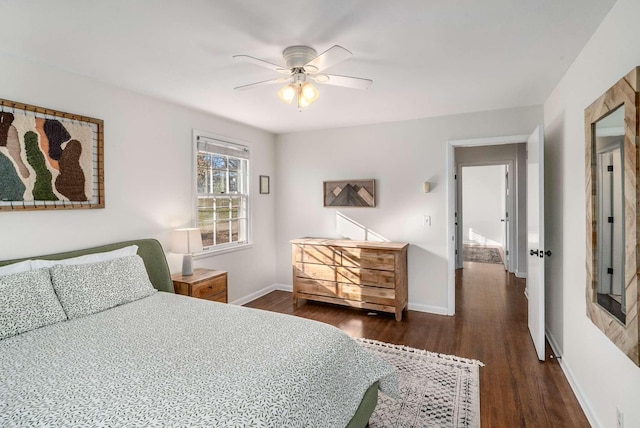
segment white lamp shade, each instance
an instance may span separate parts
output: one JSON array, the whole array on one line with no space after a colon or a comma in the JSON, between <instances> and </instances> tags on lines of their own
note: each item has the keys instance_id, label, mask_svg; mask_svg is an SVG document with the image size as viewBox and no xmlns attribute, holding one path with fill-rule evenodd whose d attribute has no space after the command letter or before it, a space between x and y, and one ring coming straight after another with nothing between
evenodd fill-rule
<instances>
[{"instance_id":1,"label":"white lamp shade","mask_svg":"<svg viewBox=\"0 0 640 428\"><path fill-rule=\"evenodd\" d=\"M301 86L300 91L300 97L304 99L308 105L314 102L319 96L319 92L311 83L307 82Z\"/></svg>"},{"instance_id":2,"label":"white lamp shade","mask_svg":"<svg viewBox=\"0 0 640 428\"><path fill-rule=\"evenodd\" d=\"M183 228L174 230L171 242L171 251L180 254L191 254L195 252L203 251L203 247L200 229L196 228Z\"/></svg>"},{"instance_id":3,"label":"white lamp shade","mask_svg":"<svg viewBox=\"0 0 640 428\"><path fill-rule=\"evenodd\" d=\"M297 91L297 87L293 84L289 84L284 86L277 92L278 97L284 102L288 104L291 104L292 100L296 97Z\"/></svg>"}]
</instances>

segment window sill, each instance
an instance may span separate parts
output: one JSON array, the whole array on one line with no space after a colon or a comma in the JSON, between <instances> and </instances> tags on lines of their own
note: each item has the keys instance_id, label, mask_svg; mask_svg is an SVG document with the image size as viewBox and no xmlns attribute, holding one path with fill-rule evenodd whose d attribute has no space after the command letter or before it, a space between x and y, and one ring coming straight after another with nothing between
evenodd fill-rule
<instances>
[{"instance_id":1,"label":"window sill","mask_svg":"<svg viewBox=\"0 0 640 428\"><path fill-rule=\"evenodd\" d=\"M196 260L228 253L238 251L249 249L253 247L253 243L247 243L245 244L241 244L234 246L216 249L212 249L193 255L193 259Z\"/></svg>"}]
</instances>

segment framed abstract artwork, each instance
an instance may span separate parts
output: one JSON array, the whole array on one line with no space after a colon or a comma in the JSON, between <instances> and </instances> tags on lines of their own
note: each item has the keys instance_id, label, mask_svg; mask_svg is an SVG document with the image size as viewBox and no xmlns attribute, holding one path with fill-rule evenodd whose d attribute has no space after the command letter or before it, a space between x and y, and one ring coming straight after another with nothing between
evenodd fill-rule
<instances>
[{"instance_id":1,"label":"framed abstract artwork","mask_svg":"<svg viewBox=\"0 0 640 428\"><path fill-rule=\"evenodd\" d=\"M364 180L354 180L326 181L323 184L324 198L324 207L375 207L375 179L366 179Z\"/></svg>"},{"instance_id":2,"label":"framed abstract artwork","mask_svg":"<svg viewBox=\"0 0 640 428\"><path fill-rule=\"evenodd\" d=\"M103 120L48 109L11 101L0 99L0 211L104 208Z\"/></svg>"}]
</instances>

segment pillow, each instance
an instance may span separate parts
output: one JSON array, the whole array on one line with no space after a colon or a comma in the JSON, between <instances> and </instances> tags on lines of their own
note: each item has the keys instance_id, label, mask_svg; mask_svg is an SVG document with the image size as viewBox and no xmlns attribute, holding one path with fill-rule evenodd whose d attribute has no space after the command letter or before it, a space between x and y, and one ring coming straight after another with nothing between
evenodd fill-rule
<instances>
[{"instance_id":1,"label":"pillow","mask_svg":"<svg viewBox=\"0 0 640 428\"><path fill-rule=\"evenodd\" d=\"M13 274L18 273L26 272L31 270L31 260L24 260L26 261L19 262L4 266L0 267L0 277Z\"/></svg>"},{"instance_id":2,"label":"pillow","mask_svg":"<svg viewBox=\"0 0 640 428\"><path fill-rule=\"evenodd\" d=\"M67 318L63 309L55 294L48 269L40 269L40 270L24 272L0 277L0 340L41 327L66 320Z\"/></svg>"},{"instance_id":3,"label":"pillow","mask_svg":"<svg viewBox=\"0 0 640 428\"><path fill-rule=\"evenodd\" d=\"M97 263L76 265L57 265L50 268L52 284L66 314L69 319L85 316L146 297L156 292L149 280L148 275L141 257L136 255Z\"/></svg>"},{"instance_id":4,"label":"pillow","mask_svg":"<svg viewBox=\"0 0 640 428\"><path fill-rule=\"evenodd\" d=\"M42 259L31 260L31 269L33 270L46 267L48 268L57 265L76 265L94 263L106 261L129 256L137 254L138 246L136 245L132 245L126 247L106 252L91 254L60 260L40 260Z\"/></svg>"}]
</instances>

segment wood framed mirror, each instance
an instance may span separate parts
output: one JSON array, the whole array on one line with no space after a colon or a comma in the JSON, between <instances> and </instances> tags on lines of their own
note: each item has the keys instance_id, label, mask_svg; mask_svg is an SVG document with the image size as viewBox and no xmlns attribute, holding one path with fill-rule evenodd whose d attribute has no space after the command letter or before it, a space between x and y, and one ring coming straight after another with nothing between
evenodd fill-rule
<instances>
[{"instance_id":1,"label":"wood framed mirror","mask_svg":"<svg viewBox=\"0 0 640 428\"><path fill-rule=\"evenodd\" d=\"M636 364L640 366L638 315L638 277L639 257L638 244L640 236L638 224L639 182L638 112L640 67L636 67L602 95L585 110L586 194L587 315L600 330Z\"/></svg>"}]
</instances>

